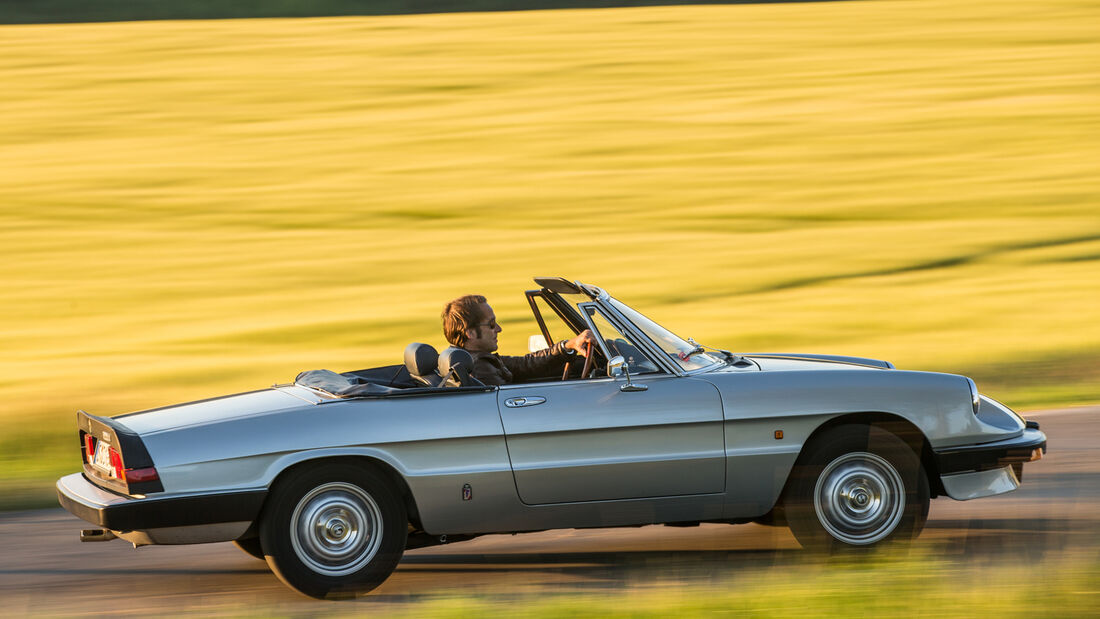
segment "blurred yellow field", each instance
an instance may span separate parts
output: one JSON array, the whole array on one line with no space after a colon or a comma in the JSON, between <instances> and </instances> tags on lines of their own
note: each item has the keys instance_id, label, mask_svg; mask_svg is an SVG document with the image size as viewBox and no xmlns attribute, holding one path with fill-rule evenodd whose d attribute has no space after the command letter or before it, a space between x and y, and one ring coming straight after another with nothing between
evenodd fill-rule
<instances>
[{"instance_id":1,"label":"blurred yellow field","mask_svg":"<svg viewBox=\"0 0 1100 619\"><path fill-rule=\"evenodd\" d=\"M933 0L650 8L378 17L0 26L5 48L0 58L0 257L4 263L0 419L9 429L0 445L8 502L48 495L52 477L77 466L72 427L75 409L111 414L290 381L298 371L322 367L343 370L397 362L408 341L442 342L438 313L445 300L474 290L489 296L503 323L503 352L520 351L534 329L521 295L534 275L563 275L598 284L687 337L737 350L831 352L889 359L900 367L972 374L988 393L1022 409L1100 401L1100 6L1083 0L955 2Z\"/></svg>"}]
</instances>

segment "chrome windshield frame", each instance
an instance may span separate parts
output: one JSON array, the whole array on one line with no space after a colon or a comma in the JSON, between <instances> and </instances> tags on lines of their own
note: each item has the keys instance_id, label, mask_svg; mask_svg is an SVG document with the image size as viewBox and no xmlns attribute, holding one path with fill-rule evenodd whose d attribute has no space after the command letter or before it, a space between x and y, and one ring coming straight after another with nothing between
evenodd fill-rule
<instances>
[{"instance_id":1,"label":"chrome windshield frame","mask_svg":"<svg viewBox=\"0 0 1100 619\"><path fill-rule=\"evenodd\" d=\"M611 297L606 292L602 292L596 302L599 308L611 322L636 339L638 345L642 347L645 353L660 366L665 368L671 374L678 376L685 376L689 373L681 366L671 360L666 352L662 349L641 329L619 311L610 301Z\"/></svg>"},{"instance_id":2,"label":"chrome windshield frame","mask_svg":"<svg viewBox=\"0 0 1100 619\"><path fill-rule=\"evenodd\" d=\"M709 372L725 365L725 361L719 359L713 363L689 370L670 358L668 353L649 337L643 329L619 311L612 301L633 309L627 304L610 296L606 291L596 287L576 282L576 284L590 294L594 291L598 292L595 300L601 310L609 317L614 317L613 324L617 323L621 329L625 327L624 332L629 332L643 347L647 355L658 360L659 364L669 369L670 373L680 376L689 376ZM682 338L650 318L649 320L678 338Z\"/></svg>"},{"instance_id":3,"label":"chrome windshield frame","mask_svg":"<svg viewBox=\"0 0 1100 619\"><path fill-rule=\"evenodd\" d=\"M595 286L575 280L571 284L592 300L578 302L558 293L551 292L578 311L582 320L592 329L591 321L582 307L594 305L611 324L634 339L642 351L669 374L676 376L691 376L712 371L727 364L724 360L719 359L710 364L689 370L676 361L640 327L621 312L612 301L632 309L629 305L612 297L607 291ZM681 340L682 338L658 323L649 319L653 323ZM601 351L606 348L601 344Z\"/></svg>"},{"instance_id":4,"label":"chrome windshield frame","mask_svg":"<svg viewBox=\"0 0 1100 619\"><path fill-rule=\"evenodd\" d=\"M629 324L634 333L646 344L648 351L657 351L658 356L666 365L674 368L674 374L681 376L691 376L712 371L726 365L725 361L719 359L713 363L689 370L670 358L668 353L649 337L644 330L624 315L611 303L612 297L608 296L601 305L608 308L615 313L621 323ZM649 320L674 335L676 334L649 318ZM617 299L613 299L618 303L633 308Z\"/></svg>"},{"instance_id":5,"label":"chrome windshield frame","mask_svg":"<svg viewBox=\"0 0 1100 619\"><path fill-rule=\"evenodd\" d=\"M683 370L676 364L670 362L666 353L658 349L658 354L654 353L653 344L649 338L618 312L611 314L608 310L616 309L609 304L592 301L576 305L583 318L595 335L600 333L585 308L592 307L599 311L608 322L624 334L632 338L649 360L653 361L665 374L676 375L684 375ZM612 357L602 337L597 337L597 344L607 359Z\"/></svg>"}]
</instances>

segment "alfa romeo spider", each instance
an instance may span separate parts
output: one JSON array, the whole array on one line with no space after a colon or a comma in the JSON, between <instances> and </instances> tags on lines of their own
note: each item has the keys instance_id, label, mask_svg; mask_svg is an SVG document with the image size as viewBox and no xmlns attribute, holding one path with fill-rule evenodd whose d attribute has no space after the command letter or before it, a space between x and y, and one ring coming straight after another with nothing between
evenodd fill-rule
<instances>
[{"instance_id":1,"label":"alfa romeo spider","mask_svg":"<svg viewBox=\"0 0 1100 619\"><path fill-rule=\"evenodd\" d=\"M571 528L754 522L788 526L802 546L820 551L855 550L911 540L920 533L934 497L964 501L1017 490L1025 463L1042 458L1047 440L1037 425L983 394L966 376L896 369L890 362L838 355L731 353L683 339L597 287L560 278L538 278L526 297L539 331L529 339L533 350L589 329L596 335L594 347L556 375L502 386L485 386L470 374L472 359L465 350L411 343L401 363L349 372L306 371L290 383L250 392L110 417L77 412L81 470L56 482L61 506L99 528L82 531L83 541L122 538L136 545L234 542L248 554L264 560L281 580L299 592L319 598L353 596L373 589L391 574L406 549L463 541L479 535Z\"/></svg>"}]
</instances>

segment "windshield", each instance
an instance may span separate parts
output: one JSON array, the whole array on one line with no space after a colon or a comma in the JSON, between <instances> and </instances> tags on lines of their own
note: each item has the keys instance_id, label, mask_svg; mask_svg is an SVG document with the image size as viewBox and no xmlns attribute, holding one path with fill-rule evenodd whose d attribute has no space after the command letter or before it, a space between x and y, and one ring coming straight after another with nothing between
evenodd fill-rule
<instances>
[{"instance_id":1,"label":"windshield","mask_svg":"<svg viewBox=\"0 0 1100 619\"><path fill-rule=\"evenodd\" d=\"M590 318L596 331L595 335L603 340L607 350L609 359L620 355L629 364L629 368L632 374L658 373L663 372L630 338L616 327L607 319L602 310L591 303L583 306L584 310Z\"/></svg>"},{"instance_id":2,"label":"windshield","mask_svg":"<svg viewBox=\"0 0 1100 619\"><path fill-rule=\"evenodd\" d=\"M610 297L609 302L630 321L636 326L670 357L686 371L701 369L722 361L722 358L712 353L703 352L696 346L684 340L630 307Z\"/></svg>"}]
</instances>

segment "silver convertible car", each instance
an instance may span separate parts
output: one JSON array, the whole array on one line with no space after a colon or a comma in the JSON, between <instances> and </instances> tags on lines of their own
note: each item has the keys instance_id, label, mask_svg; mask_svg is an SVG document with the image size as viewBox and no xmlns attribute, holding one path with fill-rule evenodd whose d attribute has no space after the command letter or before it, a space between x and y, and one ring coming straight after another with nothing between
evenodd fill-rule
<instances>
[{"instance_id":1,"label":"silver convertible car","mask_svg":"<svg viewBox=\"0 0 1100 619\"><path fill-rule=\"evenodd\" d=\"M597 335L595 347L557 375L517 384L485 386L470 375L471 356L462 349L409 344L401 364L343 373L318 370L301 373L293 384L108 418L77 413L83 471L59 479L56 490L62 507L101 528L82 531L84 540L126 539L136 545L232 542L262 560L290 587L313 597L345 597L368 591L387 579L407 549L468 539L484 534L567 528L757 522L788 526L803 546L821 550L853 549L912 539L922 531L933 496L965 501L1018 489L1024 463L1042 458L1047 441L1039 426L979 392L972 380L959 375L896 370L888 361L817 354L736 354L684 340L595 286L558 278L539 278L526 295L541 333L530 337L533 350L588 329Z\"/></svg>"}]
</instances>

